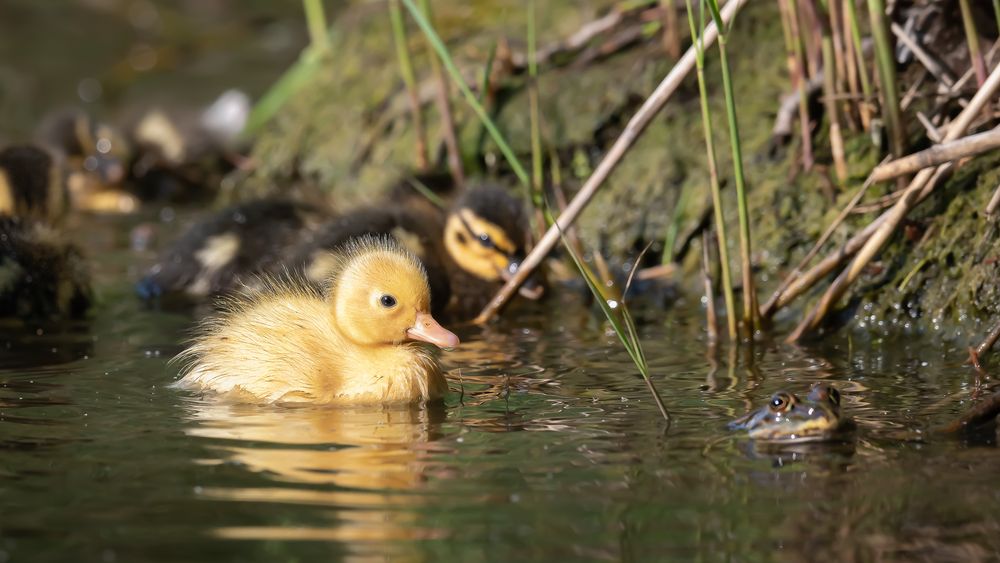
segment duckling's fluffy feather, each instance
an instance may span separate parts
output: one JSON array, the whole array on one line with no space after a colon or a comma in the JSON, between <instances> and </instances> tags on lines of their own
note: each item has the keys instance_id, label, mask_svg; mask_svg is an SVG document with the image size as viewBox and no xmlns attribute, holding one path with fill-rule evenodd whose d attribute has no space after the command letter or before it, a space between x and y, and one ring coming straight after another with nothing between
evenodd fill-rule
<instances>
[{"instance_id":1,"label":"duckling's fluffy feather","mask_svg":"<svg viewBox=\"0 0 1000 563\"><path fill-rule=\"evenodd\" d=\"M263 402L311 402L352 404L405 402L433 400L442 397L448 388L434 355L421 345L398 342L381 346L362 345L349 339L337 325L330 301L346 268L357 261L377 259L379 253L389 252L404 257L419 271L424 272L418 260L386 238L367 237L347 244L338 256L332 283L322 291L301 279L289 275L263 277L237 295L223 300L221 314L204 322L191 346L174 359L186 364L179 385L225 393Z\"/></svg>"}]
</instances>

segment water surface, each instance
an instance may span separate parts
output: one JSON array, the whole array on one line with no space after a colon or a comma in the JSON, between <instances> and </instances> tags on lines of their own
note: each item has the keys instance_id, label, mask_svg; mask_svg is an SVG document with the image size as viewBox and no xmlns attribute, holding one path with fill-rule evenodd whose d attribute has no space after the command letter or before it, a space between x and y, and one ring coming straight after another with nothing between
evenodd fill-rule
<instances>
[{"instance_id":1,"label":"water surface","mask_svg":"<svg viewBox=\"0 0 1000 563\"><path fill-rule=\"evenodd\" d=\"M87 220L73 228L93 259L101 301L90 321L75 326L2 328L0 347L0 560L176 561L357 559L476 560L988 560L1000 554L1000 453L992 430L964 439L937 437L927 431L959 414L982 389L960 352L927 339L883 340L844 334L806 349L760 343L750 357L707 356L696 295L664 311L645 310L642 335L657 384L675 420L668 432L626 354L575 294L518 312L485 329L461 327L462 349L443 356L452 390L445 404L413 409L350 409L239 406L169 387L178 372L167 360L180 350L194 315L143 310L130 293L129 284L149 255L129 251L127 231L137 219ZM727 430L726 422L780 389L803 391L814 381L829 381L843 392L845 409L859 424L856 441L768 451Z\"/></svg>"}]
</instances>

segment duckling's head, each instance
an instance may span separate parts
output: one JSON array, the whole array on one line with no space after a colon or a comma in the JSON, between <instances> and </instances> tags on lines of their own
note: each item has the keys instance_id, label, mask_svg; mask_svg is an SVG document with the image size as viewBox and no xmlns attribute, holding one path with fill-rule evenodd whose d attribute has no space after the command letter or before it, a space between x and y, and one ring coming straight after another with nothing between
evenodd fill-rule
<instances>
[{"instance_id":1,"label":"duckling's head","mask_svg":"<svg viewBox=\"0 0 1000 563\"><path fill-rule=\"evenodd\" d=\"M440 325L430 314L430 291L426 273L419 260L390 237L365 236L353 239L344 246L337 259L338 263L330 278L326 299L333 305L335 322L343 334L355 343L371 346L398 344L405 341L422 341L444 348L454 348L460 343L458 337Z\"/></svg>"},{"instance_id":2,"label":"duckling's head","mask_svg":"<svg viewBox=\"0 0 1000 563\"><path fill-rule=\"evenodd\" d=\"M505 190L497 186L479 186L466 192L449 214L446 224L444 237L446 250L454 262L464 271L481 280L488 282L506 281L517 271L524 256L524 241L527 221L523 206ZM521 293L530 298L536 298L541 294L531 287Z\"/></svg>"}]
</instances>

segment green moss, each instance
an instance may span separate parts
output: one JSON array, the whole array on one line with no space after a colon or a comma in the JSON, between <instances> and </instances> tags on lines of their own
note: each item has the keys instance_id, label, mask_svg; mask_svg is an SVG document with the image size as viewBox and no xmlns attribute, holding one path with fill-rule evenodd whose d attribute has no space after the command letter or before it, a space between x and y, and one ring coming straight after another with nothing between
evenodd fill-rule
<instances>
[{"instance_id":1,"label":"green moss","mask_svg":"<svg viewBox=\"0 0 1000 563\"><path fill-rule=\"evenodd\" d=\"M259 168L239 184L239 195L256 195L306 186L324 189L343 207L378 197L380 189L414 164L415 141L392 44L388 15L368 2L348 6L339 16L332 53L306 88L290 101L257 142L253 153ZM775 3L753 3L738 16L730 41L753 226L754 256L760 272L762 296L767 295L790 267L799 261L851 197L880 157L869 135L844 133L850 180L838 189L825 175L831 160L825 123L820 123L815 140L817 169L791 177L789 171L796 167L797 141L771 157L771 129L780 98L789 88L779 16ZM963 168L912 214L908 237L898 233L882 253L878 265L846 296L859 326L921 330L941 326L956 334L977 330L979 320L1000 312L996 234L983 218L981 210L1000 180L1000 157L984 157ZM691 202L680 219L682 232L694 224L707 202L707 172L695 84L692 76L645 132L580 219L583 237L619 258L633 250L636 240L662 240L682 189L692 189ZM657 41L650 40L585 65L543 66L538 82L545 145L558 151L570 192L590 173L642 101L671 68ZM523 6L499 0L473 0L463 9L435 14L438 27L460 65L478 72L500 37L522 52L526 25ZM495 121L525 163L530 151L528 102L523 76L507 76L501 87ZM568 35L606 11L614 0L538 3L540 44ZM484 162L488 173L505 174L502 158L462 100L452 96L460 141L469 166ZM715 117L724 115L717 50L709 51L706 70ZM727 218L736 230L736 206L728 151L719 151ZM411 24L410 43L419 80L428 81L429 67L423 40ZM841 243L876 215L854 215L836 232L829 247ZM439 120L433 104L426 105L425 118L432 148L440 146ZM726 140L725 120L717 117L714 127L718 142ZM891 191L890 185L870 189L869 200ZM689 257L685 268L696 271L700 257Z\"/></svg>"}]
</instances>

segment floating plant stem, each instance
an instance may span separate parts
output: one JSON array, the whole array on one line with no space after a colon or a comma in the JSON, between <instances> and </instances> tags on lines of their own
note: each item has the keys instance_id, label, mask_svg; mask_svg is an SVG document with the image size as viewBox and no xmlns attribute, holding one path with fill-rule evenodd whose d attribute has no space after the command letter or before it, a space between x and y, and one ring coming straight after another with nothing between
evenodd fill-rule
<instances>
[{"instance_id":1,"label":"floating plant stem","mask_svg":"<svg viewBox=\"0 0 1000 563\"><path fill-rule=\"evenodd\" d=\"M405 85L407 96L411 111L416 141L416 155L417 167L422 170L426 170L428 166L426 135L423 123L422 108L418 96L415 76L408 48L406 31L399 0L390 0L389 5L390 17L400 70Z\"/></svg>"},{"instance_id":2,"label":"floating plant stem","mask_svg":"<svg viewBox=\"0 0 1000 563\"><path fill-rule=\"evenodd\" d=\"M624 298L615 302L605 299L599 285L599 281L595 279L574 247L567 239L564 233L560 228L559 233L564 246L618 338L643 378L660 413L667 423L668 431L672 422L671 417L654 385L650 374L650 370L637 331L634 320L628 311ZM548 205L545 209L546 214L550 215L549 220L559 229L558 223L552 218ZM628 279L634 274L635 266ZM641 261L637 260L636 265Z\"/></svg>"},{"instance_id":3,"label":"floating plant stem","mask_svg":"<svg viewBox=\"0 0 1000 563\"><path fill-rule=\"evenodd\" d=\"M895 60L892 45L890 41L889 28L886 17L884 0L868 0L872 31L874 42L879 76L881 80L882 110L889 133L890 149L894 156L902 156L905 150L905 142L899 104L899 96L896 75Z\"/></svg>"},{"instance_id":4,"label":"floating plant stem","mask_svg":"<svg viewBox=\"0 0 1000 563\"><path fill-rule=\"evenodd\" d=\"M727 118L734 171L734 179L736 187L740 230L740 244L744 303L743 318L750 336L759 326L759 312L751 259L752 244L742 151L735 97L727 48L728 27L722 19L717 0L707 0L713 19L720 31L717 46L719 50ZM707 97L702 101L707 106Z\"/></svg>"},{"instance_id":5,"label":"floating plant stem","mask_svg":"<svg viewBox=\"0 0 1000 563\"><path fill-rule=\"evenodd\" d=\"M731 340L736 340L738 336L737 320L733 287L728 254L728 242L724 217L717 160L712 132L712 121L704 70L704 46L702 37L698 30L705 26L696 26L693 6L690 0L686 0L688 19L696 55L696 71L699 90L703 130L705 136L706 154L709 176L709 185L713 203L716 232L719 250L721 284L727 313L728 333ZM704 22L704 9L706 0L702 0L699 11L700 20ZM719 40L724 35L720 29Z\"/></svg>"},{"instance_id":6,"label":"floating plant stem","mask_svg":"<svg viewBox=\"0 0 1000 563\"><path fill-rule=\"evenodd\" d=\"M530 177L488 114L464 80L460 71L455 64L447 48L425 15L418 9L413 0L401 0L422 31L443 65L463 95L466 101L485 127L521 183L526 189L530 189Z\"/></svg>"}]
</instances>

